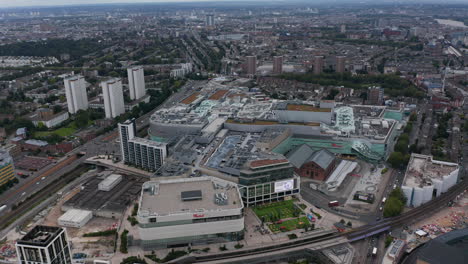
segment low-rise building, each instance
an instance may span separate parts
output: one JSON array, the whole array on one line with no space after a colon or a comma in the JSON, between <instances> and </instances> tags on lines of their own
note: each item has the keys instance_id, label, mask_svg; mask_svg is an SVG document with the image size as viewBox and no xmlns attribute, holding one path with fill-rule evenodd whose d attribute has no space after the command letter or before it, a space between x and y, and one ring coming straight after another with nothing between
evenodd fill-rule
<instances>
[{"instance_id":1,"label":"low-rise building","mask_svg":"<svg viewBox=\"0 0 468 264\"><path fill-rule=\"evenodd\" d=\"M405 176L403 181L402 190L407 199L406 205L416 207L431 200L434 197L438 197L443 193L448 191L448 189L456 184L459 172L459 164L435 160L434 161L432 156L413 153L410 159Z\"/></svg>"},{"instance_id":2,"label":"low-rise building","mask_svg":"<svg viewBox=\"0 0 468 264\"><path fill-rule=\"evenodd\" d=\"M143 184L137 217L140 243L145 250L175 246L185 246L218 242L235 241L243 238L244 226L243 205L237 185L233 183L213 177L203 176L204 177L176 179L157 181L150 181Z\"/></svg>"},{"instance_id":3,"label":"low-rise building","mask_svg":"<svg viewBox=\"0 0 468 264\"><path fill-rule=\"evenodd\" d=\"M92 211L75 209L70 209L61 216L58 220L58 224L62 226L69 227L79 228L85 226L88 221L92 219L93 215Z\"/></svg>"},{"instance_id":4,"label":"low-rise building","mask_svg":"<svg viewBox=\"0 0 468 264\"><path fill-rule=\"evenodd\" d=\"M305 177L320 181L325 181L330 175L336 167L336 159L334 154L326 149L315 151L307 144L302 144L295 149L288 153L287 157L289 161L293 164L295 168L295 172L302 177Z\"/></svg>"},{"instance_id":5,"label":"low-rise building","mask_svg":"<svg viewBox=\"0 0 468 264\"><path fill-rule=\"evenodd\" d=\"M64 111L57 113L54 114L53 110L48 108L42 108L44 109L40 109L30 116L30 118L33 123L36 127L40 126L41 124L48 128L52 128L58 126L68 119L69 117L69 113Z\"/></svg>"}]
</instances>

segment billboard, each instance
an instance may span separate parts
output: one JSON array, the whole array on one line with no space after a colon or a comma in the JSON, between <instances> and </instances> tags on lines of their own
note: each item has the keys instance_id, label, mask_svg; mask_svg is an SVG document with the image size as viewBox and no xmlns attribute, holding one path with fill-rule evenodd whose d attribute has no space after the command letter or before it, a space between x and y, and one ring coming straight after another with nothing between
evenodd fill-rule
<instances>
[{"instance_id":1,"label":"billboard","mask_svg":"<svg viewBox=\"0 0 468 264\"><path fill-rule=\"evenodd\" d=\"M294 179L288 179L290 180L279 181L274 183L274 191L275 193L287 191L295 189L294 188Z\"/></svg>"}]
</instances>

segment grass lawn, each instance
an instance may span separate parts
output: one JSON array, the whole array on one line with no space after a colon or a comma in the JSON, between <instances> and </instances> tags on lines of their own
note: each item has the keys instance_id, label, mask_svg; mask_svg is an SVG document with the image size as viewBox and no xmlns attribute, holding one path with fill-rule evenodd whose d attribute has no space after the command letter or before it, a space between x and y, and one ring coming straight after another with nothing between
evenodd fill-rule
<instances>
[{"instance_id":1,"label":"grass lawn","mask_svg":"<svg viewBox=\"0 0 468 264\"><path fill-rule=\"evenodd\" d=\"M293 219L287 220L277 224L277 223L270 224L268 225L271 231L275 233L276 232L285 231L283 232L290 231L297 229L302 228L304 228L304 224L309 224L309 221L306 216Z\"/></svg>"},{"instance_id":2,"label":"grass lawn","mask_svg":"<svg viewBox=\"0 0 468 264\"><path fill-rule=\"evenodd\" d=\"M46 137L53 134L56 134L62 137L67 137L73 134L77 131L78 127L76 125L74 121L65 127L62 127L52 131L38 131L34 133L34 137ZM88 124L88 126L93 124L93 121L90 120Z\"/></svg>"},{"instance_id":3,"label":"grass lawn","mask_svg":"<svg viewBox=\"0 0 468 264\"><path fill-rule=\"evenodd\" d=\"M294 217L294 211L300 210L294 204L294 200L288 200L286 201L276 202L258 206L253 208L253 210L260 220L264 215L265 219L265 222L269 222L273 221L277 219L281 219Z\"/></svg>"},{"instance_id":4,"label":"grass lawn","mask_svg":"<svg viewBox=\"0 0 468 264\"><path fill-rule=\"evenodd\" d=\"M76 129L72 127L70 127L66 126L68 127L64 127L51 131L38 131L34 133L34 136L37 137L46 137L52 134L56 134L60 136L65 137L69 136L76 132Z\"/></svg>"}]
</instances>

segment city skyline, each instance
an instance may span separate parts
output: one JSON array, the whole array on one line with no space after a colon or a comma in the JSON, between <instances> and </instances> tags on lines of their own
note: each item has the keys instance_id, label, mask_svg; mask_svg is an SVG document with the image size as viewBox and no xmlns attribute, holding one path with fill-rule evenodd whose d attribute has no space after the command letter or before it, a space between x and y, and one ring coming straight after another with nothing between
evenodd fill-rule
<instances>
[{"instance_id":1,"label":"city skyline","mask_svg":"<svg viewBox=\"0 0 468 264\"><path fill-rule=\"evenodd\" d=\"M284 4L288 5L297 3L314 5L319 4L346 3L363 5L370 4L368 5L383 4L398 3L401 1L395 0L362 1L356 0L336 0L332 1L318 0L300 0L290 1L276 0L272 1L264 0L218 0L215 1L211 0L138 0L134 1L128 0L69 0L66 2L59 0L53 0L45 2L40 0L18 0L13 2L6 0L0 0L0 11L2 8L39 7L68 6L83 5L100 5L123 4L129 5L140 4L167 4L200 3L200 4L207 3L213 4L220 3L224 4L229 3L237 3L250 2L254 3L261 2L267 2L270 4ZM440 1L432 0L413 0L405 2L408 4L437 3ZM450 0L445 2L445 4L453 4L464 3L464 0Z\"/></svg>"}]
</instances>

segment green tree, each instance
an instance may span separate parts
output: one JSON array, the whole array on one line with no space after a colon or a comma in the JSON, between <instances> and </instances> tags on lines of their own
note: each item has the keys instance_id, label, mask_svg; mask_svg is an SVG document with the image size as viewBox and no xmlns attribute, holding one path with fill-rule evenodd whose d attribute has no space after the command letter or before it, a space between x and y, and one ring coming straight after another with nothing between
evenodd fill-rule
<instances>
[{"instance_id":1,"label":"green tree","mask_svg":"<svg viewBox=\"0 0 468 264\"><path fill-rule=\"evenodd\" d=\"M75 123L78 128L82 128L87 127L89 120L89 114L87 111L79 110L76 115L75 118Z\"/></svg>"},{"instance_id":2,"label":"green tree","mask_svg":"<svg viewBox=\"0 0 468 264\"><path fill-rule=\"evenodd\" d=\"M392 153L391 153L387 161L388 162L389 162L392 167L395 168L402 168L406 165L405 162L405 156L403 153L399 152L394 152Z\"/></svg>"}]
</instances>

